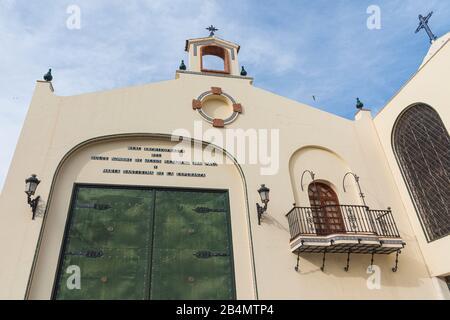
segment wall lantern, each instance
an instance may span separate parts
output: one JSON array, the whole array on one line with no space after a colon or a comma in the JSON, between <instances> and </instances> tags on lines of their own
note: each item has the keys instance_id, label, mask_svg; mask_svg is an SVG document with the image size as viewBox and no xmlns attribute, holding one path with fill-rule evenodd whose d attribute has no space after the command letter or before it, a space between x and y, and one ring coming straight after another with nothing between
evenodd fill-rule
<instances>
[{"instance_id":1,"label":"wall lantern","mask_svg":"<svg viewBox=\"0 0 450 320\"><path fill-rule=\"evenodd\" d=\"M258 192L261 198L261 200L264 205L263 207L258 203L255 205L257 206L258 222L259 226L261 223L261 218L263 214L267 211L267 205L270 199L269 200L269 195L270 189L268 188L263 184L262 183L260 190L259 188Z\"/></svg>"},{"instance_id":2,"label":"wall lantern","mask_svg":"<svg viewBox=\"0 0 450 320\"><path fill-rule=\"evenodd\" d=\"M32 217L33 221L35 219L36 211L40 197L41 196L37 196L37 197L33 199L31 198L35 193L37 187L41 181L39 180L35 174L34 174L29 177L29 178L25 180L26 185L25 188L25 192L27 195L27 200L32 210Z\"/></svg>"}]
</instances>

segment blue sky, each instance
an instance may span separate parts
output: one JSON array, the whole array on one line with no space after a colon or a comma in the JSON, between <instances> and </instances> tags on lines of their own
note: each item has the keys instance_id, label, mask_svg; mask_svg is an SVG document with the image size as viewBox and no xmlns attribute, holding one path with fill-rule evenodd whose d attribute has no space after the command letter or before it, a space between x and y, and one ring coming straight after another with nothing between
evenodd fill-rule
<instances>
[{"instance_id":1,"label":"blue sky","mask_svg":"<svg viewBox=\"0 0 450 320\"><path fill-rule=\"evenodd\" d=\"M55 91L59 95L73 95L172 79L181 59L187 59L184 50L185 39L206 36L205 26L213 24L220 28L217 36L241 44L240 62L255 79L256 86L347 118L353 118L356 97L360 97L366 105L374 111L380 110L409 77L417 70L429 48L429 42L426 33L414 34L418 21L418 15L434 11L430 26L439 37L450 31L450 1L446 0L333 0L295 0L261 1L229 0L225 1L203 0L88 0L52 1L0 0L0 187L3 184L33 92L35 80L40 79L50 66L53 70ZM365 12L370 4L381 8L381 30L368 30L366 23L369 15ZM66 11L71 4L81 8L81 30L70 30L65 26L69 15Z\"/></svg>"}]
</instances>

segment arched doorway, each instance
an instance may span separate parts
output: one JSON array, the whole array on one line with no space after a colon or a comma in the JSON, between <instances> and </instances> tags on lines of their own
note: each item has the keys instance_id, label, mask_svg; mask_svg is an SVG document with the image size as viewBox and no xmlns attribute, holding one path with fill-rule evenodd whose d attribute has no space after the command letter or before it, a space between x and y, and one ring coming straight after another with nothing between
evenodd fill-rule
<instances>
[{"instance_id":1,"label":"arched doorway","mask_svg":"<svg viewBox=\"0 0 450 320\"><path fill-rule=\"evenodd\" d=\"M56 172L53 184L53 193L49 200L34 268L31 278L27 299L65 298L59 295L57 288L67 285L67 269L74 275L81 274L81 290L89 290L90 297L115 299L124 296L139 298L161 299L164 294L178 299L180 283L186 288L187 296L193 292L192 287L199 287L198 293L205 294L204 279L212 279L207 270L218 270L227 264L232 280L225 290L224 299L244 297L250 299L256 297L256 286L246 280L254 281L251 251L252 245L245 246L241 243L250 243L247 220L248 216L241 211L246 209L246 188L244 176L240 174L240 167L234 164L200 165L176 163L170 156L181 148L185 149L184 154L194 154L194 149L205 149L209 144L204 143L180 145L169 136L157 135L126 135L97 138L73 149L65 158ZM206 240L197 238L204 232L213 234L220 245L225 244L226 248L208 244L213 238L209 235L205 236ZM104 269L99 263L114 258L118 263L107 263L116 270ZM178 291L157 287L157 282L164 285L170 282L176 286ZM178 261L181 256L191 267L182 267ZM197 244L193 251L187 244L188 238ZM75 294L81 294L77 286L68 288ZM223 275L214 276L218 283L224 279ZM206 293L207 297L215 299L216 290L211 294ZM94 283L96 291L90 289L90 282ZM74 258L84 263L71 263ZM104 290L117 284L117 289ZM215 264L215 268L209 268L206 264ZM246 266L234 269L235 264ZM170 276L164 274L174 268ZM153 289L150 285L147 279L152 279ZM80 267L78 274L74 267ZM126 161L128 156L134 161ZM193 265L202 264L205 268ZM179 242L175 237L184 239ZM162 281L155 281L158 276Z\"/></svg>"},{"instance_id":2,"label":"arched doorway","mask_svg":"<svg viewBox=\"0 0 450 320\"><path fill-rule=\"evenodd\" d=\"M421 222L428 241L433 241L450 234L450 151L450 138L447 130L438 113L430 106L423 104L417 104L407 109L398 119L393 132L392 141L394 152L399 166L401 170L407 187Z\"/></svg>"},{"instance_id":3,"label":"arched doorway","mask_svg":"<svg viewBox=\"0 0 450 320\"><path fill-rule=\"evenodd\" d=\"M308 193L310 202L312 209L316 231L318 235L328 235L332 234L345 233L345 227L337 195L330 186L322 182L312 182L308 188Z\"/></svg>"}]
</instances>

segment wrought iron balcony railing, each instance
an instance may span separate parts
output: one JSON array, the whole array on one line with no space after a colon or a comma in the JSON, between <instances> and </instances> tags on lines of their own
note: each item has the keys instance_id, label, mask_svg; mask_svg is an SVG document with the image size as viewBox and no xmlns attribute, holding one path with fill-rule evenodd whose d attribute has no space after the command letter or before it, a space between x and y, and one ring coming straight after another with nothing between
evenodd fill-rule
<instances>
[{"instance_id":1,"label":"wrought iron balcony railing","mask_svg":"<svg viewBox=\"0 0 450 320\"><path fill-rule=\"evenodd\" d=\"M300 236L326 236L335 234L364 235L372 235L389 238L401 238L390 209L386 210L372 210L368 207L364 206L350 205L328 205L330 206L310 207L294 207L287 215L291 237L291 241Z\"/></svg>"}]
</instances>

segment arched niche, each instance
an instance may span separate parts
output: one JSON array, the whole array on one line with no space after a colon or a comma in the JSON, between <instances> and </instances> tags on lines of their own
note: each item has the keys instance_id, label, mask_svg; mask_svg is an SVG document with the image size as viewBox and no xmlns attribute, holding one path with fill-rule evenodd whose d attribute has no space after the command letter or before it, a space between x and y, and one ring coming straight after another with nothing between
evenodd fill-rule
<instances>
[{"instance_id":1,"label":"arched niche","mask_svg":"<svg viewBox=\"0 0 450 320\"><path fill-rule=\"evenodd\" d=\"M361 204L355 185L350 179L346 182L346 194L342 188L342 181L345 174L351 170L348 164L343 158L333 151L319 146L305 146L294 153L290 158L289 167L292 187L295 201L297 206L307 207L311 206L308 194L308 187L312 181L309 173L305 173L303 180L303 187L301 184L301 178L304 171L309 170L315 173L315 177L316 181L326 184L331 187L338 197L340 204Z\"/></svg>"}]
</instances>

